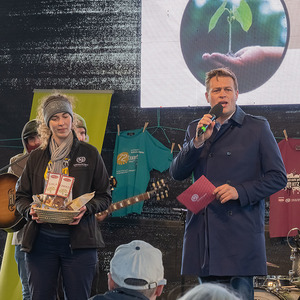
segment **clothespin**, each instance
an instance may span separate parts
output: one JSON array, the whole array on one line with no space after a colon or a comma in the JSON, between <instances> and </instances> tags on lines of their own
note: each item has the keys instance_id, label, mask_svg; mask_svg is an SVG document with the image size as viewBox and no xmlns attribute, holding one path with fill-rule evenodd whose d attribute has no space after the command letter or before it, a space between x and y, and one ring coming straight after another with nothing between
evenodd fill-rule
<instances>
[{"instance_id":1,"label":"clothespin","mask_svg":"<svg viewBox=\"0 0 300 300\"><path fill-rule=\"evenodd\" d=\"M285 137L286 142L287 140L288 142L288 137L287 132L284 128L283 132Z\"/></svg>"},{"instance_id":2,"label":"clothespin","mask_svg":"<svg viewBox=\"0 0 300 300\"><path fill-rule=\"evenodd\" d=\"M121 125L117 124L117 128L118 136L120 135L120 126Z\"/></svg>"},{"instance_id":3,"label":"clothespin","mask_svg":"<svg viewBox=\"0 0 300 300\"><path fill-rule=\"evenodd\" d=\"M180 144L178 144L179 149L181 150L182 148Z\"/></svg>"},{"instance_id":4,"label":"clothespin","mask_svg":"<svg viewBox=\"0 0 300 300\"><path fill-rule=\"evenodd\" d=\"M171 153L173 153L174 148L175 144L176 143L172 143L171 149Z\"/></svg>"},{"instance_id":5,"label":"clothespin","mask_svg":"<svg viewBox=\"0 0 300 300\"><path fill-rule=\"evenodd\" d=\"M149 123L150 122L145 122L144 128L143 129L143 133L147 127Z\"/></svg>"}]
</instances>

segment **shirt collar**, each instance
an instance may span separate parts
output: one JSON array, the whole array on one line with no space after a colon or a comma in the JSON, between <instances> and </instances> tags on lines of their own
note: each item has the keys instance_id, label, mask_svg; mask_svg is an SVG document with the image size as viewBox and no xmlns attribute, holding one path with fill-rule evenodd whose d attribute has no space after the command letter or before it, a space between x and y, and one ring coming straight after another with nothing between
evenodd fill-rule
<instances>
[{"instance_id":1,"label":"shirt collar","mask_svg":"<svg viewBox=\"0 0 300 300\"><path fill-rule=\"evenodd\" d=\"M222 123L224 124L219 123L221 122L216 121L215 126L218 131L220 130L221 126L222 126L228 123L230 118L234 115L235 111Z\"/></svg>"},{"instance_id":2,"label":"shirt collar","mask_svg":"<svg viewBox=\"0 0 300 300\"><path fill-rule=\"evenodd\" d=\"M236 110L226 119L222 125L218 122L216 120L216 122L215 126L218 131L221 127L223 125L228 123L231 118L232 120L240 125L242 124L245 116L245 112L238 106L236 106Z\"/></svg>"},{"instance_id":3,"label":"shirt collar","mask_svg":"<svg viewBox=\"0 0 300 300\"><path fill-rule=\"evenodd\" d=\"M242 125L244 119L246 114L237 104L236 109L235 113L232 115L231 119L235 122L240 125Z\"/></svg>"},{"instance_id":4,"label":"shirt collar","mask_svg":"<svg viewBox=\"0 0 300 300\"><path fill-rule=\"evenodd\" d=\"M229 118L227 118L223 124L223 125L227 123L228 123L228 122L231 118L232 120L240 125L242 125L243 122L246 114L237 104L236 107L235 112L233 112ZM219 122L216 122L216 126L217 124ZM219 123L220 124L219 126L221 127L221 124Z\"/></svg>"}]
</instances>

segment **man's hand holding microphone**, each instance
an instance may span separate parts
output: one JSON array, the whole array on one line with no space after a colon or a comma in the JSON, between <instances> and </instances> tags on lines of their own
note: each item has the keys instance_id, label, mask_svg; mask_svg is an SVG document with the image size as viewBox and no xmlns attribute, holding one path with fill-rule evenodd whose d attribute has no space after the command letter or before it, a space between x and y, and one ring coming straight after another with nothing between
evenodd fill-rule
<instances>
[{"instance_id":1,"label":"man's hand holding microphone","mask_svg":"<svg viewBox=\"0 0 300 300\"><path fill-rule=\"evenodd\" d=\"M213 129L215 125L215 120L220 117L223 111L223 107L221 103L219 103L210 109L209 113L204 115L200 121L198 123L196 130L196 135L194 141L194 146L197 148L201 147L206 140L212 135Z\"/></svg>"}]
</instances>

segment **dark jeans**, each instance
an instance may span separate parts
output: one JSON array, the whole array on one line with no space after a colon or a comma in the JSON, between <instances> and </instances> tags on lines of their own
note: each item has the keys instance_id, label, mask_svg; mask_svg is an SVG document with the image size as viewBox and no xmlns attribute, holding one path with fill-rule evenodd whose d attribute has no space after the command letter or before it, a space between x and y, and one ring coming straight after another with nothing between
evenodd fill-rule
<instances>
[{"instance_id":1,"label":"dark jeans","mask_svg":"<svg viewBox=\"0 0 300 300\"><path fill-rule=\"evenodd\" d=\"M79 300L88 299L90 296L92 281L94 276L97 259L97 253L96 249L78 249L74 250L70 249L68 238L54 237L43 233L39 233L31 253L26 253L26 258L28 266L29 282L30 289L32 296L32 300L55 300L57 292L59 275L61 270L65 300Z\"/></svg>"},{"instance_id":2,"label":"dark jeans","mask_svg":"<svg viewBox=\"0 0 300 300\"><path fill-rule=\"evenodd\" d=\"M200 284L201 282L203 283L207 282L216 283L222 284L227 286L229 290L233 290L234 292L238 294L239 297L244 300L254 300L253 276L240 276L242 277L234 276L209 276L207 277L203 277L199 278Z\"/></svg>"},{"instance_id":3,"label":"dark jeans","mask_svg":"<svg viewBox=\"0 0 300 300\"><path fill-rule=\"evenodd\" d=\"M22 286L22 290L23 300L31 300L29 288L28 279L28 274L26 265L25 260L25 252L20 251L21 245L16 245L15 248L15 259L17 263L18 268L18 272L21 282Z\"/></svg>"}]
</instances>

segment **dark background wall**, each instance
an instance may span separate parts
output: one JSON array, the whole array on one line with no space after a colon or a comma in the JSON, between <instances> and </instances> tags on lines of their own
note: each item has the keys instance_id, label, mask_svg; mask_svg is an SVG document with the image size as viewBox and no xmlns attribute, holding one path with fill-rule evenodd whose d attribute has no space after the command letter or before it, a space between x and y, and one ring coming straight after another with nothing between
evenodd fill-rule
<instances>
[{"instance_id":1,"label":"dark background wall","mask_svg":"<svg viewBox=\"0 0 300 300\"><path fill-rule=\"evenodd\" d=\"M11 0L1 2L0 7L0 105L1 109L0 128L0 167L7 164L10 157L22 151L22 145L19 137L24 124L29 118L34 89L55 89L114 90L102 152L109 174L112 170L112 160L117 124L120 124L121 130L129 130L143 127L145 122L149 122L148 128L151 133L166 146L171 148L171 143L175 142L174 155L179 151L177 144L182 144L185 129L190 121L203 115L208 109L199 107L177 108L153 108L143 109L139 107L140 96L141 0L35 0ZM165 256L166 273L170 283L164 294L164 298L175 286L181 286L183 282L179 274L183 225L183 213L172 208L182 208L176 200L176 196L189 186L190 180L175 183L169 176L167 171L162 174L156 171L151 171L151 182L163 178L167 180L170 188L169 198L159 202L152 200L145 202L144 210L141 216L131 216L121 219L109 219L101 225L108 246L100 253L100 272L103 277L107 270L109 259L118 244L137 238L142 238L162 249ZM265 116L269 121L273 132L278 141L283 138L283 129L287 130L289 137L300 138L300 105L284 105L280 106L260 106L242 107L247 113ZM269 273L286 275L291 264L289 260L289 249L284 239L268 241L269 260L279 264L281 269L269 269ZM106 290L106 280L101 277L100 291ZM4 248L5 233L1 232L0 250Z\"/></svg>"}]
</instances>

